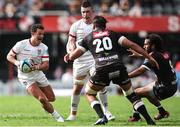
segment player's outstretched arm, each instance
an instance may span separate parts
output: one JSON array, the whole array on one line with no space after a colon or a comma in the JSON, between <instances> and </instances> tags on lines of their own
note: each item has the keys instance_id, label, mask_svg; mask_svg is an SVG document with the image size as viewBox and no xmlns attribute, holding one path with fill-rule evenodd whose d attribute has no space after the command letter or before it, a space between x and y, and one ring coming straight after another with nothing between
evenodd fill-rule
<instances>
[{"instance_id":1,"label":"player's outstretched arm","mask_svg":"<svg viewBox=\"0 0 180 127\"><path fill-rule=\"evenodd\" d=\"M136 69L131 72L128 73L129 78L137 77L138 76L144 73L146 70L143 66L140 66L140 67Z\"/></svg>"},{"instance_id":2,"label":"player's outstretched arm","mask_svg":"<svg viewBox=\"0 0 180 127\"><path fill-rule=\"evenodd\" d=\"M157 67L159 70L159 66L156 60L145 51L145 50L135 43L131 41L126 38L122 38L124 39L119 41L122 41L118 43L122 43L120 44L128 48L130 48L140 54L144 57L147 58L152 65Z\"/></svg>"},{"instance_id":3,"label":"player's outstretched arm","mask_svg":"<svg viewBox=\"0 0 180 127\"><path fill-rule=\"evenodd\" d=\"M139 58L143 57L143 56L130 48L126 50L131 54L128 56L133 57L139 57Z\"/></svg>"}]
</instances>

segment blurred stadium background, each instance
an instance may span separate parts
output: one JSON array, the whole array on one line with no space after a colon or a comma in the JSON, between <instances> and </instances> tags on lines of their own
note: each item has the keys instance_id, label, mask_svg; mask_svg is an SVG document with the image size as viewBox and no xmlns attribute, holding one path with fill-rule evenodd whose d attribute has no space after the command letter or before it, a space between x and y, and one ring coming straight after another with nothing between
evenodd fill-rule
<instances>
[{"instance_id":1,"label":"blurred stadium background","mask_svg":"<svg viewBox=\"0 0 180 127\"><path fill-rule=\"evenodd\" d=\"M65 48L69 29L72 23L80 18L80 8L81 0L0 0L0 95L26 95L25 91L17 80L16 76L17 72L15 67L6 61L6 56L11 47L18 41L30 37L29 28L33 23L41 23L45 26L46 32L44 43L49 46L50 62L50 69L46 73L47 76L56 94L61 96L70 94L72 86L72 63L66 65L63 61L63 57L66 53ZM163 37L165 49L170 55L177 74L179 87L177 94L178 96L180 89L180 14L180 0L110 0L88 0L93 3L95 14L104 15L109 20L108 27L113 30L121 33L130 39L142 46L144 38L148 33L156 33ZM148 82L152 81L154 78L150 72L132 80L135 87L141 86ZM124 57L124 61L126 64L129 71L135 68L141 64L143 60ZM116 86L113 85L109 87L109 92L112 94L116 94ZM123 54L127 56L127 52L123 51Z\"/></svg>"}]
</instances>

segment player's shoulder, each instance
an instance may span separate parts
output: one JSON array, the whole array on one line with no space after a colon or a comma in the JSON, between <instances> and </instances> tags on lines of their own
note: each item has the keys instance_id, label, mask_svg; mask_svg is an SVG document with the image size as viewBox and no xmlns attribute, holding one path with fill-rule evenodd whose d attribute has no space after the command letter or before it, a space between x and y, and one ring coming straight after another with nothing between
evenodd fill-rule
<instances>
[{"instance_id":1,"label":"player's shoulder","mask_svg":"<svg viewBox=\"0 0 180 127\"><path fill-rule=\"evenodd\" d=\"M42 49L47 49L48 47L46 44L42 43L40 43L39 47L44 48Z\"/></svg>"},{"instance_id":2,"label":"player's shoulder","mask_svg":"<svg viewBox=\"0 0 180 127\"><path fill-rule=\"evenodd\" d=\"M77 21L73 23L71 27L77 27L84 22L82 21L84 20L81 19L77 20Z\"/></svg>"},{"instance_id":3,"label":"player's shoulder","mask_svg":"<svg viewBox=\"0 0 180 127\"><path fill-rule=\"evenodd\" d=\"M24 39L19 41L15 44L22 46L27 45L28 42L29 44L29 39Z\"/></svg>"}]
</instances>

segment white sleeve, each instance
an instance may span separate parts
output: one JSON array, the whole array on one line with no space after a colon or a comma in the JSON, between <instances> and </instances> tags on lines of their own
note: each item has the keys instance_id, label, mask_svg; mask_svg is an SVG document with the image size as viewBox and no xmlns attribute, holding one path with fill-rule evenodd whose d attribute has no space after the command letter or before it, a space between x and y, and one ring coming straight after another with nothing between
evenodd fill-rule
<instances>
[{"instance_id":1,"label":"white sleeve","mask_svg":"<svg viewBox=\"0 0 180 127\"><path fill-rule=\"evenodd\" d=\"M46 45L43 53L41 57L42 57L42 62L47 61L49 61L49 57L48 48Z\"/></svg>"},{"instance_id":2,"label":"white sleeve","mask_svg":"<svg viewBox=\"0 0 180 127\"><path fill-rule=\"evenodd\" d=\"M23 43L22 42L18 42L13 46L12 51L16 54L20 53L20 52L22 48Z\"/></svg>"},{"instance_id":3,"label":"white sleeve","mask_svg":"<svg viewBox=\"0 0 180 127\"><path fill-rule=\"evenodd\" d=\"M119 44L122 45L123 40L128 38L124 37L126 36L121 36L118 41Z\"/></svg>"},{"instance_id":4,"label":"white sleeve","mask_svg":"<svg viewBox=\"0 0 180 127\"><path fill-rule=\"evenodd\" d=\"M76 32L77 30L76 23L72 24L72 26L70 28L69 35L76 37Z\"/></svg>"}]
</instances>

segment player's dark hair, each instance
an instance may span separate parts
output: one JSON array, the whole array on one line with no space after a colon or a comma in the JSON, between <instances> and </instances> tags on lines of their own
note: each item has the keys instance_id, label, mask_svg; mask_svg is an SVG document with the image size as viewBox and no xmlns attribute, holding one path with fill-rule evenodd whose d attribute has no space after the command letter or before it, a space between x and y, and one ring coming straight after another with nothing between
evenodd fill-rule
<instances>
[{"instance_id":1,"label":"player's dark hair","mask_svg":"<svg viewBox=\"0 0 180 127\"><path fill-rule=\"evenodd\" d=\"M41 24L33 24L31 27L31 32L36 32L38 30L36 29L40 29L44 30L44 26Z\"/></svg>"},{"instance_id":2,"label":"player's dark hair","mask_svg":"<svg viewBox=\"0 0 180 127\"><path fill-rule=\"evenodd\" d=\"M104 30L106 27L107 20L102 16L95 16L93 20L93 24L94 24L96 28L99 28Z\"/></svg>"},{"instance_id":3,"label":"player's dark hair","mask_svg":"<svg viewBox=\"0 0 180 127\"><path fill-rule=\"evenodd\" d=\"M89 1L85 0L83 1L82 2L81 7L87 8L88 7L92 7L91 3Z\"/></svg>"},{"instance_id":4,"label":"player's dark hair","mask_svg":"<svg viewBox=\"0 0 180 127\"><path fill-rule=\"evenodd\" d=\"M163 41L162 39L159 35L155 34L150 34L144 39L149 39L149 42L150 44L155 46L155 50L157 51L161 51L159 52L163 51L163 43L162 45Z\"/></svg>"}]
</instances>

